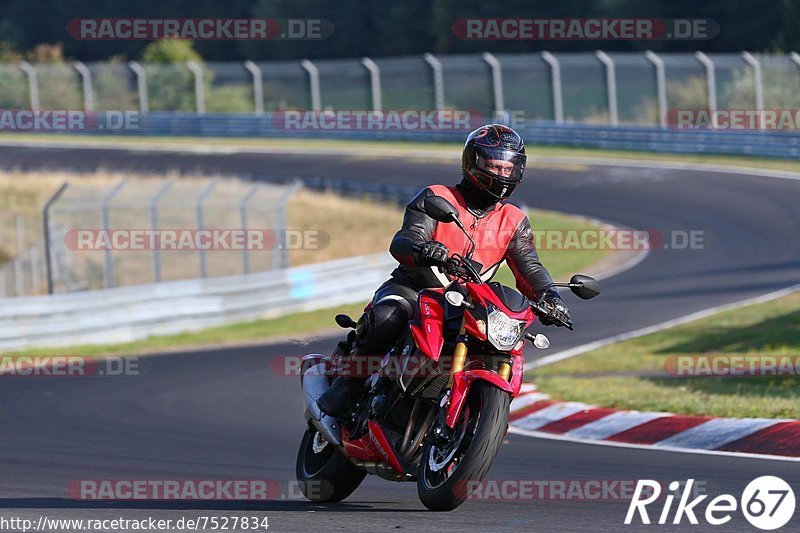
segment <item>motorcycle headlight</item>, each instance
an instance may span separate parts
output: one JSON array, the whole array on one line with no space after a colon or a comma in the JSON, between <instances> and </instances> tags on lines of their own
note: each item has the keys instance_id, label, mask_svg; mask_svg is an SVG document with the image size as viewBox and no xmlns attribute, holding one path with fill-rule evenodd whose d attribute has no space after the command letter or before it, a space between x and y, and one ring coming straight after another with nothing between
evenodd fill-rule
<instances>
[{"instance_id":1,"label":"motorcycle headlight","mask_svg":"<svg viewBox=\"0 0 800 533\"><path fill-rule=\"evenodd\" d=\"M521 338L524 332L525 321L516 320L511 318L499 309L490 304L488 307L488 321L487 336L491 343L499 350L506 351L510 351Z\"/></svg>"}]
</instances>

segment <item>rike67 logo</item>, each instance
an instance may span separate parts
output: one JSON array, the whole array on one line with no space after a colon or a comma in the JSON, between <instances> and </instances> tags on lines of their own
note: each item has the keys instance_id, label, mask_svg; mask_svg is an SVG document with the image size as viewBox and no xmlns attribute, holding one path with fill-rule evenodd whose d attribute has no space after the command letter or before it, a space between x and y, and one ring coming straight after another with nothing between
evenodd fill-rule
<instances>
[{"instance_id":1,"label":"rike67 logo","mask_svg":"<svg viewBox=\"0 0 800 533\"><path fill-rule=\"evenodd\" d=\"M779 477L771 476L762 476L753 480L747 485L738 501L732 494L721 494L708 501L702 514L699 506L709 495L700 495L691 500L694 479L687 480L681 493L678 492L682 484L677 481L671 482L659 513L655 519L657 524L681 524L684 519L694 525L699 524L698 515L711 525L722 525L728 523L737 512L741 512L751 525L762 530L775 530L784 526L792 519L795 509L795 495L789 484ZM658 511L659 504L655 504L662 494L662 488L660 483L654 480L638 480L624 523L629 526L637 515L642 524L652 524L649 511ZM673 503L677 498L678 502L673 511Z\"/></svg>"}]
</instances>

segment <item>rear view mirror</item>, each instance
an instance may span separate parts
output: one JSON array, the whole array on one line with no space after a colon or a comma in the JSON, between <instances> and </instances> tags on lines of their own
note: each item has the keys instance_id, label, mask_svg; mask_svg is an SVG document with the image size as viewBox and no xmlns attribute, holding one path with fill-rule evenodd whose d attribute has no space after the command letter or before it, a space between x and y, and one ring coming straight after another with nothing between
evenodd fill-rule
<instances>
[{"instance_id":1,"label":"rear view mirror","mask_svg":"<svg viewBox=\"0 0 800 533\"><path fill-rule=\"evenodd\" d=\"M448 223L458 220L458 210L447 200L439 196L430 196L425 198L424 203L424 210L426 214L435 220Z\"/></svg>"},{"instance_id":2,"label":"rear view mirror","mask_svg":"<svg viewBox=\"0 0 800 533\"><path fill-rule=\"evenodd\" d=\"M588 276L577 274L570 279L569 286L573 293L580 298L586 300L593 298L600 293L600 286L598 281Z\"/></svg>"}]
</instances>

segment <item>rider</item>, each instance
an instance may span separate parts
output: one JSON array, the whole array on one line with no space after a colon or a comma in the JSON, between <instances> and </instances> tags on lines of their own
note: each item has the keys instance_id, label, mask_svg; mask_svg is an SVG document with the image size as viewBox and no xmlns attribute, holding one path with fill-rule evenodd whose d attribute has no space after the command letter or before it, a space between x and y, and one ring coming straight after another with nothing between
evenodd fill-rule
<instances>
[{"instance_id":1,"label":"rider","mask_svg":"<svg viewBox=\"0 0 800 533\"><path fill-rule=\"evenodd\" d=\"M393 272L390 279L381 285L374 295L371 306L358 321L355 351L356 355L385 354L395 342L413 315L419 290L446 286L450 280L440 269L451 253L467 254L470 242L455 224L439 223L424 212L424 198L435 195L443 197L457 208L460 220L477 244L471 259L482 263L481 276L484 281L490 280L504 259L510 266L520 292L530 299L537 299L546 290L544 302L553 315L569 321L569 312L556 291L547 288L552 279L538 257L529 220L523 211L506 201L522 180L526 159L523 139L516 131L504 125L492 124L480 127L468 135L462 154L462 181L454 187L435 184L424 189L406 206L402 227L393 238L389 252L401 263ZM322 411L332 416L339 415L347 403L347 399L364 384L364 377L338 377L317 402ZM540 321L547 326L558 322L545 317Z\"/></svg>"}]
</instances>

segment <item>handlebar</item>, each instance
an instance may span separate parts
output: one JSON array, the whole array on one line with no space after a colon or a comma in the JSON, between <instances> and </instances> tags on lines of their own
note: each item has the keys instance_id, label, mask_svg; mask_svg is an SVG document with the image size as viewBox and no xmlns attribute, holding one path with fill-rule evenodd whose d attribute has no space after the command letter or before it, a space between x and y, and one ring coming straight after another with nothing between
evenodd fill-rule
<instances>
[{"instance_id":1,"label":"handlebar","mask_svg":"<svg viewBox=\"0 0 800 533\"><path fill-rule=\"evenodd\" d=\"M445 263L438 265L441 270L456 277L478 283L484 283L479 274L468 260L458 254L454 254L449 257ZM417 253L421 253L424 247L419 244L412 244L412 250Z\"/></svg>"},{"instance_id":2,"label":"handlebar","mask_svg":"<svg viewBox=\"0 0 800 533\"><path fill-rule=\"evenodd\" d=\"M463 279L468 279L478 283L483 283L481 277L464 258L457 254L453 254L448 259L441 267L443 271ZM545 317L572 331L574 329L571 321L565 321L556 316L553 316L546 307L539 303L534 301L530 301L530 305L534 313L540 318ZM423 248L421 244L413 244L412 249L415 253L420 253Z\"/></svg>"},{"instance_id":3,"label":"handlebar","mask_svg":"<svg viewBox=\"0 0 800 533\"><path fill-rule=\"evenodd\" d=\"M559 317L551 315L548 309L541 304L533 301L531 301L530 304L532 309L537 316L541 318L545 317L556 322L571 331L574 329L572 321L567 321L561 320Z\"/></svg>"}]
</instances>

